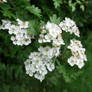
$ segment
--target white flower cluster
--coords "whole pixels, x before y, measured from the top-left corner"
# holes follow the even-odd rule
[[[84,61],[88,61],[87,60],[85,53],[85,48],[83,48],[81,42],[77,40],[73,39],[72,41],[71,39],[71,42],[69,46],[68,45],[68,49],[70,49],[72,53],[73,56],[72,56],[68,59],[68,63],[72,66],[77,65],[79,69],[80,68],[81,69],[84,65]]]
[[[8,30],[9,34],[13,35],[11,36],[11,40],[12,40],[14,45],[18,45],[22,46],[25,45],[29,45],[31,43],[31,39],[32,37],[28,34],[27,30],[29,22],[25,21],[27,22],[24,22],[19,19],[17,19],[18,25],[15,25],[11,24],[11,22],[7,20],[2,20],[2,24],[0,28],[1,29],[8,29],[9,31]]]
[[[37,79],[41,81],[42,83],[42,81],[45,77],[45,76],[48,72],[49,70],[50,72],[55,69],[55,66],[52,60],[52,59],[55,55],[56,58],[59,54],[60,53],[59,49],[61,48],[51,48],[47,46],[48,47],[42,47],[38,48],[38,51],[40,52],[36,52],[30,53],[29,57],[30,58],[26,60],[25,63],[26,74],[27,74],[32,77],[33,76]]]
[[[66,32],[70,32],[70,34],[74,34],[73,33],[77,36],[80,37],[80,33],[79,30],[74,21],[69,18],[64,18],[66,19],[62,21],[59,25],[63,31],[64,30]]]
[[[61,35],[62,31],[59,26],[53,23],[47,22],[47,24],[43,27],[42,28],[39,40],[38,41],[39,43],[52,42],[52,43],[54,47],[58,47],[62,45],[60,44],[64,44],[64,42]]]
[[[25,65],[26,73],[27,74],[32,77],[33,76],[37,79],[38,79],[42,82],[43,79],[44,81],[45,76],[48,72],[49,70],[50,72],[52,71],[56,68],[55,67],[54,63],[52,59],[54,57],[56,57],[60,55],[60,47],[65,44],[63,39],[62,36],[62,31],[69,32],[72,34],[74,33],[76,36],[80,37],[80,34],[78,28],[75,23],[74,21],[69,18],[65,18],[65,20],[63,21],[58,25],[55,24],[50,22],[47,22],[47,24],[41,28],[41,33],[38,40],[39,43],[52,43],[53,48],[46,46],[47,47],[42,47],[38,48],[38,52],[34,52],[30,53],[29,58],[25,61]],[[26,21],[24,22],[19,19],[17,19],[18,25],[11,24],[11,22],[7,20],[2,20],[2,26],[1,24],[0,29],[8,29],[9,34],[11,34],[11,40],[12,40],[14,45],[18,45],[22,46],[25,45],[29,45],[31,42],[31,38],[32,40],[33,36],[30,36],[27,31],[29,23],[30,22]],[[68,49],[70,49],[72,53],[72,55],[68,60],[69,65],[73,66],[76,65],[81,69],[84,65],[84,61],[88,61],[87,60],[85,53],[85,47],[84,49],[80,41],[73,39],[68,47]]]

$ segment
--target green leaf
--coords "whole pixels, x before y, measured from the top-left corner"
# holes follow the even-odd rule
[[[62,5],[62,0],[53,0],[55,8],[61,7],[60,6],[61,3]]]
[[[39,24],[38,20],[31,20],[29,23],[29,29],[28,30],[31,35],[38,35],[40,31],[40,22]]]
[[[64,65],[58,65],[56,68],[59,73],[62,74],[66,82],[70,82],[76,79],[76,78],[83,72],[75,67],[77,66],[73,67],[66,65],[62,64]]]
[[[2,10],[1,11],[3,15],[4,16],[9,18],[14,17],[15,17],[15,16],[10,9],[12,8],[10,6],[6,4],[4,4],[0,5],[0,6]]]
[[[41,15],[41,10],[37,7],[34,6],[36,5],[31,5],[33,6],[28,6],[26,9],[31,13],[32,13],[37,16],[40,17]]]
[[[6,10],[7,8],[7,10],[11,8],[8,4],[4,4],[4,3],[0,5],[0,8],[4,10]]]
[[[15,17],[14,14],[10,11],[6,10],[4,11],[5,10],[1,11],[3,14],[3,16],[8,17],[8,18]]]
[[[50,21],[53,23],[58,24],[60,23],[60,17],[56,17],[58,16],[55,14],[54,15],[50,17]]]

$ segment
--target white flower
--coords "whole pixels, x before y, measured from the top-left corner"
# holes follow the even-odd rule
[[[6,30],[4,29],[9,29],[10,25],[11,27],[11,22],[7,20],[2,20],[2,24],[0,29]]]
[[[60,47],[55,47],[57,48],[53,48],[52,47],[54,56],[57,56],[55,57],[59,56],[60,52]]]
[[[70,34],[74,34],[73,33],[77,36],[80,37],[80,33],[79,30],[74,21],[69,18],[64,18],[66,19],[62,21],[59,25],[63,31],[64,30],[66,32],[70,32]]]
[[[59,28],[56,24],[48,22],[47,21],[46,28],[49,32],[50,35],[54,38],[56,38],[58,34],[62,33],[61,28],[60,30],[60,26]]]
[[[62,45],[65,45],[64,41],[61,36],[62,35],[58,35],[57,39],[54,39],[53,42],[53,46],[58,47]]]
[[[70,41],[70,46],[69,44],[68,49],[70,49],[72,53],[73,56],[68,59],[68,63],[72,66],[75,64],[79,67],[77,68],[81,68],[80,69],[84,66],[84,61],[88,61],[87,60],[85,53],[85,47],[84,49],[80,41],[74,39]],[[72,61],[72,59],[75,63],[71,63]]]
[[[40,74],[41,73],[37,73],[33,76],[36,78],[40,80],[41,83],[42,81],[45,77]]]
[[[40,37],[38,41],[39,43],[43,43],[44,39],[44,35],[42,34],[40,34]]]
[[[35,37],[29,35],[27,31],[28,26],[29,22],[25,21],[27,22],[24,22],[19,19],[17,19],[18,25],[16,25],[10,24],[12,23],[8,20],[2,20],[2,26],[1,24],[0,29],[4,29],[2,30],[6,29],[10,30],[9,31],[8,30],[9,34],[13,35],[13,37],[11,37],[11,41],[12,40],[14,45],[20,45],[18,46],[29,45],[31,43],[31,39]]]
[[[45,42],[51,42],[52,38],[53,37],[49,34],[45,35],[45,38],[43,38],[47,41]]]
[[[76,63],[77,62],[75,57],[71,56],[68,60],[68,62],[70,66],[74,66]]]
[[[47,64],[47,68],[50,72],[51,71],[55,69],[55,65],[52,63],[47,63],[46,66]]]
[[[17,19],[18,25],[19,23],[20,28],[28,28],[29,22],[28,21],[24,22],[19,19]]]
[[[16,34],[17,27],[15,25],[11,25],[9,28],[9,32],[8,30],[9,34]]]
[[[14,41],[16,38],[13,36],[11,36],[11,40]]]
[[[83,60],[78,60],[76,64],[78,67],[79,68],[81,69],[84,65],[84,64]]]
[[[74,34],[78,37],[80,37],[80,33],[78,27],[77,26],[73,26],[72,29]]]
[[[47,70],[45,66],[44,65],[40,65],[39,69],[39,73],[43,75],[41,76],[45,76],[47,74]]]
[[[17,45],[17,41],[15,39],[13,42],[14,45]]]
[[[66,26],[70,27],[76,24],[75,23],[75,22],[69,18],[65,17],[67,18],[65,18]]]
[[[41,31],[40,38],[38,40],[39,44],[40,43],[52,42],[52,45],[55,47],[60,47],[62,43],[63,46],[64,44],[64,42],[61,35],[62,31],[60,27],[57,25],[53,23],[47,22],[48,23],[44,26],[43,26]]]
[[[87,58],[85,54],[85,48],[80,48],[79,54],[81,59],[85,61],[87,61]]]
[[[28,75],[33,76],[33,74],[32,69],[30,64],[30,60],[27,59],[25,63],[23,64],[25,64],[26,74],[30,74]]]
[[[34,76],[35,78],[40,80],[41,82],[45,77],[45,76],[48,72],[49,70],[50,72],[53,71],[55,68],[55,66],[52,60],[52,58],[59,55],[59,48],[51,48],[47,46],[48,47],[39,47],[38,50],[40,52],[34,52],[30,53],[29,57],[30,58],[25,61],[25,65],[26,73],[30,76]]]

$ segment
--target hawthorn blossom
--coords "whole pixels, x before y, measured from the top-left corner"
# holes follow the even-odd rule
[[[66,19],[62,21],[59,25],[63,31],[68,32],[71,34],[73,34],[73,32],[76,36],[80,37],[80,33],[79,30],[74,21],[69,18],[64,18]]]
[[[34,76],[34,77],[42,82],[42,80],[44,80],[46,74],[50,71],[50,72],[54,70],[55,68],[55,64],[54,64],[52,59],[53,57],[57,57],[59,54],[59,48],[51,48],[47,46],[48,47],[39,47],[38,50],[40,52],[34,52],[30,53],[29,58],[25,61],[25,65],[26,73],[27,74],[31,77]]]
[[[69,44],[68,49],[70,49],[72,53],[73,57],[72,55],[68,60],[68,63],[72,66],[77,65],[79,69],[80,68],[81,69],[84,65],[84,61],[87,61],[87,58],[85,54],[85,47],[84,49],[80,41],[74,39],[70,41],[70,46]]]
[[[53,23],[47,22],[48,23],[44,26],[43,26],[41,31],[40,38],[38,40],[39,44],[40,43],[52,42],[52,43],[54,47],[59,46],[61,46],[62,43],[64,46],[64,41],[63,41],[61,33],[62,33],[62,31],[59,26]]]
[[[33,36],[29,35],[27,30],[29,22],[27,21],[24,22],[19,19],[17,19],[18,25],[10,24],[12,23],[8,20],[2,20],[2,26],[1,24],[0,29],[4,29],[2,30],[8,29],[8,32],[11,36],[12,34],[11,39],[12,40],[14,45],[20,45],[18,46],[29,45],[31,42],[31,38],[32,40]]]

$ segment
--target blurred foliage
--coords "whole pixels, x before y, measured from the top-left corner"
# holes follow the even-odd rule
[[[0,24],[2,19],[8,19],[12,21],[13,22],[18,18],[23,19],[21,20],[26,20],[30,21],[29,29],[29,33],[36,36],[39,34],[40,30],[40,26],[44,25],[48,20],[57,24],[66,17],[69,17],[73,19],[77,24],[80,30],[81,36],[80,40],[81,40],[83,44],[86,49],[86,52],[88,60],[83,68],[84,69],[79,70],[76,66],[72,68],[66,62],[67,58],[69,57],[70,53],[68,50],[66,53],[66,47],[62,46],[61,50],[61,52],[63,48],[63,51],[58,59],[54,59],[54,60],[56,64],[56,69],[52,72],[47,75],[45,80],[41,83],[37,80],[26,75],[24,66],[24,62],[28,56],[30,52],[36,51],[39,46],[39,45],[36,40],[32,40],[32,44],[26,47],[26,46],[20,47],[22,46],[15,46],[13,45],[11,39],[10,41],[10,36],[7,31],[8,30],[0,30],[0,92],[49,92],[92,92],[92,76],[91,78],[92,72],[92,25],[91,27],[92,21],[92,1],[90,0],[6,0],[9,2],[0,4]],[[74,37],[68,35],[70,34],[64,33],[63,36],[65,40],[65,43],[69,44],[68,43],[70,38]]]

